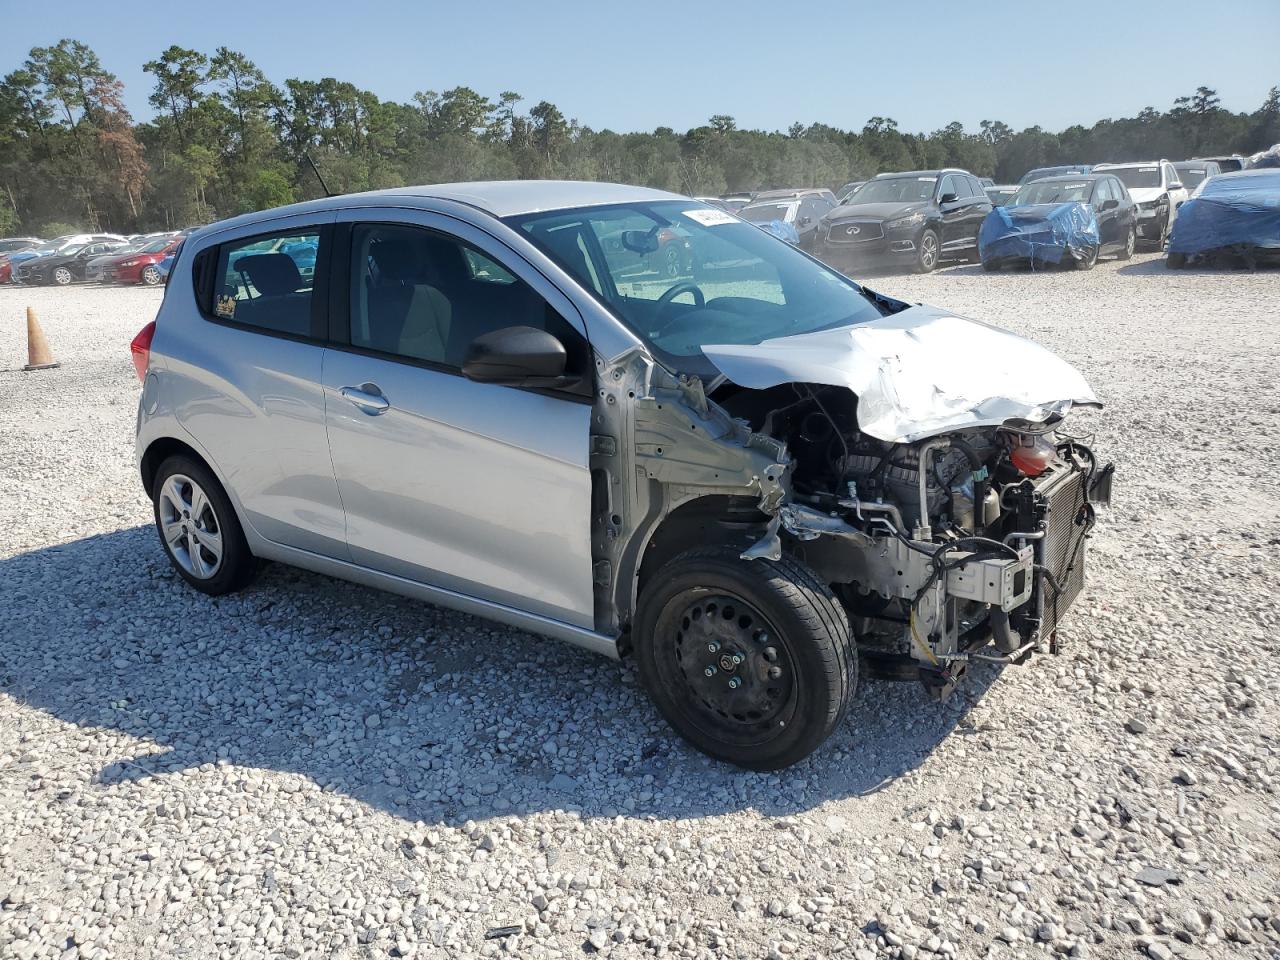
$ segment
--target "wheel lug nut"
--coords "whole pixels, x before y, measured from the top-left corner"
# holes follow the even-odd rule
[[[707,644],[707,648],[709,652],[714,653],[718,652],[719,648],[718,642],[712,641]]]
[[[732,662],[736,665],[743,663],[743,658],[741,654],[735,654],[732,658]]]
[[[763,651],[763,655],[767,661],[772,662],[777,659],[777,653],[776,649],[772,647],[768,647]]]
[[[714,667],[708,666],[704,671],[704,675],[708,677],[713,677],[716,671]]]
[[[782,674],[781,667],[774,666],[769,668],[768,673],[768,677],[775,680],[780,678]]]
[[[738,677],[730,678],[729,684],[728,684],[730,688],[735,689],[740,685],[741,681]]]

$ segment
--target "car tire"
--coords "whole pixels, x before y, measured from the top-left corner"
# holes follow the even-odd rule
[[[177,573],[189,584],[201,592],[214,596],[230,593],[248,584],[257,572],[257,562],[249,549],[233,505],[218,480],[204,464],[188,456],[175,455],[162,462],[156,474],[152,488],[155,524],[162,544]]]
[[[51,282],[56,285],[61,286],[69,285],[74,279],[70,269],[65,267],[58,267],[51,273]]]
[[[1098,248],[1094,247],[1084,259],[1077,258],[1068,251],[1067,255],[1067,262],[1071,264],[1072,268],[1078,271],[1087,271],[1093,269],[1097,262],[1098,258]]]
[[[142,271],[140,275],[140,281],[143,285],[150,286],[155,286],[160,284],[162,279],[156,266],[152,265],[148,265]]]
[[[1182,269],[1186,264],[1186,255],[1181,253],[1169,253],[1166,257],[1165,264],[1166,268],[1171,270]]]
[[[1126,238],[1125,243],[1117,254],[1117,260],[1126,261],[1130,260],[1136,251],[1137,245],[1137,230],[1136,225],[1131,225],[1128,231]]]
[[[937,268],[940,257],[940,248],[937,233],[930,228],[926,228],[921,234],[916,244],[916,257],[914,265],[914,272],[924,274],[931,273]]]
[[[991,273],[999,272],[1001,268],[1001,264],[997,261],[993,260],[986,260],[982,262],[983,269],[987,272],[993,272]]]
[[[799,762],[823,743],[841,721],[857,688],[858,657],[847,615],[830,589],[811,569],[791,558],[742,560],[737,549],[698,548],[679,555],[654,576],[641,593],[635,633],[635,655],[641,680],[662,716],[690,745],[716,759],[752,770],[777,770]]]

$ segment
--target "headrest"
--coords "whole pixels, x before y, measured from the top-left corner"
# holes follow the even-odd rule
[[[294,261],[285,253],[264,253],[240,257],[235,264],[236,269],[246,275],[259,293],[265,296],[274,296],[295,293],[302,285],[302,278]]]
[[[422,282],[425,264],[425,256],[420,244],[408,242],[400,236],[381,240],[370,245],[370,255],[377,267],[379,278],[383,280],[410,283]]]

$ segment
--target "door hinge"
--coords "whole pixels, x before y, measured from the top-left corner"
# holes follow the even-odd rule
[[[592,435],[590,439],[590,455],[611,456],[616,455],[616,441],[614,437],[603,435]]]
[[[612,575],[611,563],[607,560],[599,560],[593,566],[593,572],[594,582],[600,586],[607,586],[611,583]]]

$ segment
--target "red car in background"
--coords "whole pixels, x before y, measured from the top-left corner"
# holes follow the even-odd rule
[[[0,256],[0,284],[11,282],[12,276],[12,268],[7,257]]]
[[[111,257],[98,265],[100,272],[97,278],[104,282],[139,283],[150,286],[158,285],[163,282],[163,276],[157,268],[157,264],[173,252],[182,241],[182,235],[157,239],[139,249]]]

